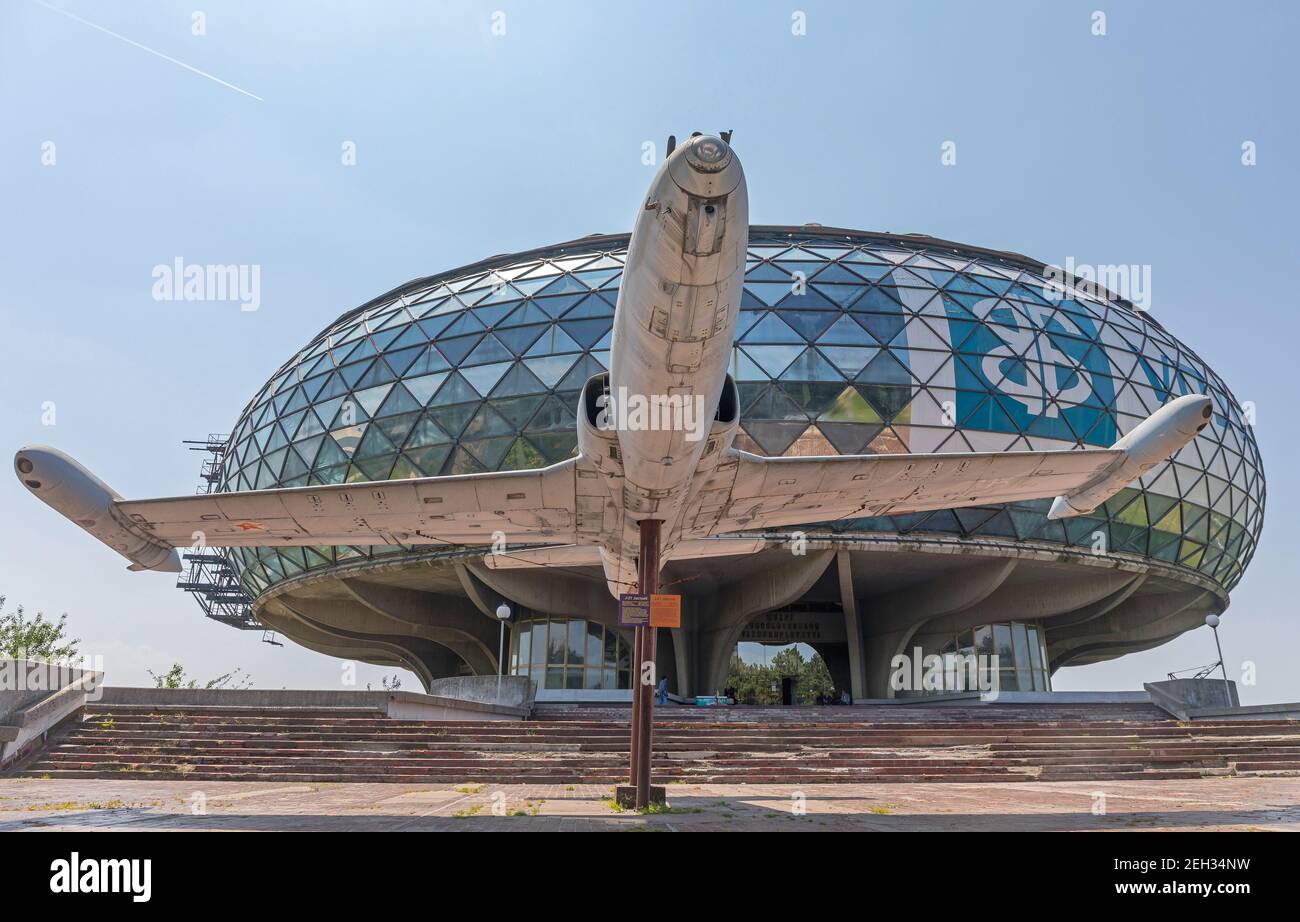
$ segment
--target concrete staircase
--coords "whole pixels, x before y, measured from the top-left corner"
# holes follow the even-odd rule
[[[799,708],[661,709],[656,714],[654,781],[731,783],[1085,781],[1194,778],[1215,775],[1300,774],[1300,721],[1239,721],[1180,723],[1150,705],[988,705],[971,707],[887,706]],[[45,750],[19,769],[27,777],[331,782],[612,783],[623,781],[627,770],[628,708],[538,705],[529,721],[396,721],[364,708],[300,708],[168,707],[97,704],[86,706],[81,719],[66,722],[52,734]]]

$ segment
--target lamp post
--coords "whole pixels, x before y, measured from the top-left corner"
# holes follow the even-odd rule
[[[511,611],[507,603],[503,602],[496,608],[495,613],[499,621],[500,627],[499,646],[498,665],[497,702],[500,703],[501,679],[505,669],[504,656],[504,637],[506,622],[511,618]]]
[[[1212,630],[1214,634],[1220,665],[1225,685],[1226,707],[1232,707],[1232,693],[1231,686],[1226,671],[1226,667],[1217,631],[1221,619],[1215,614],[1211,613],[1205,617],[1205,622]]]

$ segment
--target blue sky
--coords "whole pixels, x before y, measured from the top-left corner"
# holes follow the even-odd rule
[[[1220,629],[1229,662],[1254,661],[1259,684],[1242,690],[1245,701],[1300,700],[1294,579],[1296,497],[1294,375],[1297,168],[1295,4],[754,2],[560,3],[224,3],[207,6],[206,35],[192,35],[193,4],[51,0],[50,4],[258,96],[258,100],[30,0],[0,0],[0,313],[5,333],[0,430],[8,447],[47,442],[71,452],[127,497],[191,492],[200,459],[179,442],[229,428],[254,390],[307,339],[341,313],[408,279],[499,253],[628,227],[653,170],[641,163],[642,142],[728,128],[747,169],[754,223],[816,223],[931,235],[1025,253],[1048,262],[1150,264],[1153,315],[1212,364],[1242,401],[1254,401],[1270,492],[1262,547]],[[243,666],[258,687],[338,687],[338,661],[205,621],[167,575],[140,574],[0,478],[0,594],[51,614],[66,611],[86,650],[104,655],[113,684],[138,684],[176,660],[202,679]],[[151,269],[178,256],[195,263],[251,263],[261,266],[261,308],[153,300]],[[1056,675],[1056,688],[1127,688],[1215,658],[1211,636],[1203,629],[1153,651]],[[942,142],[956,142],[956,166],[940,165]],[[1093,36],[1091,13],[1104,8],[1107,35]],[[357,166],[340,164],[343,142],[356,143]],[[1241,145],[1256,142],[1258,164],[1242,166]],[[791,34],[794,12],[806,13],[806,35]],[[505,35],[492,35],[492,12],[505,13]],[[56,426],[41,424],[45,402],[56,405]],[[41,164],[45,143],[54,142],[55,165]],[[362,684],[383,671],[362,667]]]

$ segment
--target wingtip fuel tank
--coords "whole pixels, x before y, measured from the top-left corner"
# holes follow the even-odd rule
[[[1159,409],[1110,447],[1122,453],[1101,478],[1073,493],[1056,497],[1047,515],[1048,519],[1055,520],[1087,514],[1134,481],[1152,467],[1170,457],[1193,439],[1209,422],[1213,415],[1213,407],[1209,396],[1191,394],[1174,399]]]
[[[131,562],[129,569],[180,572],[183,567],[176,549],[153,538],[119,512],[115,506],[122,498],[82,465],[62,451],[46,446],[26,446],[16,453],[14,461],[15,471],[20,481],[29,492]]]

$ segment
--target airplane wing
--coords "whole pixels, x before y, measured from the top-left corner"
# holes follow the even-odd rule
[[[1052,497],[1072,493],[1107,476],[1125,458],[1122,449],[1103,449],[947,454],[857,455],[810,457],[762,457],[732,448],[728,454],[735,467],[726,498],[715,493],[713,504],[717,521],[708,523],[709,535],[758,529]],[[705,490],[726,489],[725,484],[714,484]],[[715,476],[731,465],[721,463]]]
[[[370,545],[491,544],[496,533],[504,533],[508,542],[576,543],[576,481],[579,459],[575,458],[541,469],[376,482],[324,485],[126,501],[73,459],[54,449],[33,445],[20,451],[15,462],[20,477],[34,494],[134,563],[132,569],[179,569],[174,549],[201,543],[214,547],[321,545]]]
[[[460,544],[491,544],[494,532],[505,532],[508,541],[574,542],[575,458],[543,469],[324,486],[315,486],[117,502],[116,509],[158,539],[177,548],[192,545],[194,532],[203,532],[207,546],[223,547],[283,545]]]

